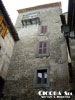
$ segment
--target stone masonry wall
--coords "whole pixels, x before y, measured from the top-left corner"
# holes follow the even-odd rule
[[[38,100],[41,99],[38,95],[38,92],[39,90],[56,90],[56,91],[64,91],[64,90],[67,90],[68,91],[71,88],[69,87],[69,73],[68,72],[68,61],[67,61],[67,46],[66,46],[66,42],[62,34],[60,29],[61,29],[60,26],[61,26],[61,23],[60,23],[60,14],[61,14],[61,10],[60,7],[49,7],[49,8],[39,9],[39,10],[34,10],[35,11],[23,12],[23,13],[20,13],[17,20],[17,19],[16,26],[15,26],[18,32],[20,38],[20,40],[15,44],[11,60],[10,66],[8,70],[8,74],[7,74],[7,81],[5,85],[5,89],[4,89],[4,95],[9,97],[9,96],[25,97],[26,100],[32,99],[31,100],[35,100],[35,99]],[[43,89],[41,86],[40,88],[34,88],[34,73],[37,68],[48,68],[49,69],[49,75],[50,75],[50,78],[49,78],[49,87],[47,88],[44,87]],[[41,25],[29,25],[29,26],[25,27],[22,26],[21,21],[23,15],[36,12],[36,13],[40,13],[40,20],[41,20]],[[49,43],[49,51],[50,51],[50,56],[49,57],[36,58],[36,45],[37,45],[37,42],[41,40],[48,40]],[[41,27],[41,25],[47,25],[48,26],[48,34],[44,36],[40,36],[38,35],[40,31],[40,27]],[[62,63],[59,64],[59,61],[62,60]]]
[[[14,41],[10,33],[8,32],[4,39],[3,39],[1,35],[0,36],[0,48],[1,46],[0,51],[0,76],[2,76],[5,80],[6,77],[8,68],[12,54],[12,53],[14,46]]]

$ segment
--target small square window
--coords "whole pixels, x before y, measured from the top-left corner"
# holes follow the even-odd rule
[[[40,68],[38,69],[36,69],[34,75],[34,82],[33,86],[36,87],[49,87],[49,75],[50,77],[49,72],[49,68],[41,68],[43,69]]]
[[[48,43],[49,45],[48,41],[41,41],[37,43],[36,53],[36,57],[38,57],[49,56],[49,47]]]

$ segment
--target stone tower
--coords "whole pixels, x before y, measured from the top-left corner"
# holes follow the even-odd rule
[[[20,40],[15,44],[12,57],[11,60],[10,66],[8,70],[7,78],[4,91],[4,95],[10,97],[8,98],[12,97],[12,100],[20,100],[18,99],[25,100],[41,100],[41,98],[38,94],[38,93],[40,90],[49,91],[55,90],[56,91],[61,91],[61,92],[70,90],[69,81],[69,71],[68,67],[67,50],[66,42],[64,37],[61,32],[61,28],[60,14],[62,13],[61,8],[61,4],[60,2],[56,2],[56,3],[47,4],[29,8],[18,10],[19,15],[18,16],[15,27],[16,27]]]

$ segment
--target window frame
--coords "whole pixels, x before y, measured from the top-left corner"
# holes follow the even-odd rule
[[[32,14],[23,15],[22,19],[21,20],[22,26],[23,26],[36,25],[38,25],[36,24],[40,25],[40,20],[39,13],[30,13]],[[31,24],[27,24],[28,22]],[[29,22],[29,21],[30,21],[31,22]]]
[[[44,70],[37,70],[37,84],[47,84],[47,78],[45,78],[45,74],[46,76],[47,74],[47,69],[42,69]],[[38,76],[41,75],[41,78]],[[47,76],[47,77],[48,77],[49,76]],[[39,78],[40,78],[40,79],[39,80]],[[45,79],[46,79],[46,80],[45,81]]]
[[[49,78],[50,80],[50,72],[49,74],[50,69],[47,65],[46,67],[40,67],[35,69],[34,74],[33,87],[35,88],[39,88],[42,87],[40,88],[45,87],[49,87],[50,85]],[[43,83],[39,84],[37,82],[37,71],[39,71],[40,70],[47,70],[47,83]]]
[[[36,58],[47,57],[51,56],[50,55],[50,51],[49,46],[50,48],[49,43],[49,41],[45,40],[43,41],[37,41],[36,46],[36,50],[35,55],[36,53]],[[41,42],[48,44],[47,45],[46,50],[47,50],[45,54],[39,54],[39,43]]]
[[[49,34],[48,29],[48,25],[43,25],[39,26],[39,27],[38,31],[39,29],[38,35],[41,36],[45,36]],[[41,31],[42,27],[43,27],[47,26],[47,29],[45,34],[41,32],[42,30]]]

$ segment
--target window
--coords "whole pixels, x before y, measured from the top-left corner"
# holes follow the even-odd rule
[[[36,49],[37,53],[36,51],[36,57],[38,57],[49,56],[49,47],[48,43],[49,45],[48,41],[41,41],[37,43],[37,51]]]
[[[22,20],[22,25],[25,26],[26,26],[27,22],[26,24],[25,20]]]
[[[37,23],[35,19],[33,19],[32,22],[32,24],[36,24]]]
[[[49,72],[49,68],[45,67],[47,68],[43,68],[35,69],[34,76],[34,82],[33,86],[36,87],[49,87],[49,75],[50,77]]]
[[[37,84],[47,84],[47,70],[37,70]]]
[[[38,30],[39,30],[38,35],[42,35],[40,36],[44,35],[47,35],[48,33],[48,26],[46,25],[42,25],[44,26],[40,26]]]
[[[39,54],[46,54],[47,52],[47,42],[40,42],[39,45]]]
[[[38,15],[39,14],[30,14],[32,15],[28,14],[30,15],[23,15],[23,16],[21,21],[23,26],[34,25],[40,24],[40,19]]]
[[[47,32],[47,26],[41,26],[41,32],[42,34],[46,34]]]
[[[29,20],[27,20],[27,25],[30,25],[31,23],[31,21]]]

